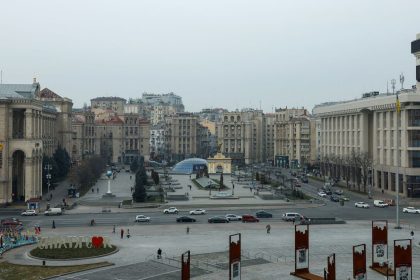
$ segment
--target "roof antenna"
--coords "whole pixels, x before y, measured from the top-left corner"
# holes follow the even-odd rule
[[[388,87],[389,83],[387,80],[387,96],[389,93],[389,85]]]
[[[392,93],[395,94],[395,87],[396,81],[397,80],[393,79],[391,81],[392,91],[393,89]]]
[[[405,80],[403,73],[401,73],[400,76],[401,90],[403,89],[404,80]]]

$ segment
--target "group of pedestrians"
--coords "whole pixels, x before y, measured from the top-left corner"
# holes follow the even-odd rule
[[[121,228],[120,231],[120,238],[123,239],[125,235],[127,237],[125,238],[129,238],[131,237],[130,230],[127,228],[125,232],[123,228]],[[113,227],[112,233],[115,234],[116,234],[116,227],[114,224]],[[123,234],[126,233],[126,235]]]

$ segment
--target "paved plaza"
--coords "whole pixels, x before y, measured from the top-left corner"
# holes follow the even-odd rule
[[[167,225],[136,225],[130,227],[131,238],[120,239],[118,227],[116,234],[112,234],[112,229],[108,227],[97,227],[44,229],[43,236],[68,235],[97,235],[110,236],[112,242],[120,248],[119,252],[110,256],[94,259],[74,261],[48,261],[47,265],[70,265],[103,261],[108,261],[115,264],[114,266],[62,277],[57,279],[160,279],[179,279],[179,260],[182,253],[191,249],[192,257],[192,264],[194,279],[227,279],[228,245],[228,235],[236,233],[242,233],[242,252],[244,264],[242,270],[243,279],[297,279],[289,275],[294,265],[294,229],[292,224],[280,223],[270,223],[272,228],[270,235],[266,234],[265,228],[266,222],[254,224],[233,223],[211,225],[207,224],[187,225],[183,224]],[[352,246],[366,242],[367,247],[368,265],[370,261],[370,242],[371,238],[370,221],[350,222],[344,225],[310,226],[310,264],[312,272],[321,275],[326,264],[326,258],[331,253],[336,253],[337,263],[337,279],[346,279],[351,276],[352,262]],[[13,263],[24,264],[41,265],[41,261],[32,259],[27,256],[28,247],[24,247],[9,252],[4,255],[5,259]],[[390,224],[389,241],[409,237],[410,228],[404,228],[396,231]],[[420,248],[416,245],[413,252],[413,258],[414,270],[413,279],[420,279]],[[163,250],[163,260],[159,263],[155,258],[156,252],[159,247]],[[369,279],[384,279],[384,277],[373,271],[369,271]],[[190,234],[186,234],[186,226],[190,226]],[[389,255],[392,260],[393,252],[390,247]]]

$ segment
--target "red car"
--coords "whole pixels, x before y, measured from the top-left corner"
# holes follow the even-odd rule
[[[247,215],[243,215],[242,218],[242,222],[259,222],[259,219],[252,215],[251,215],[245,214]]]
[[[7,219],[2,219],[1,222],[1,226],[21,226],[22,224],[22,222],[15,218],[5,218]]]

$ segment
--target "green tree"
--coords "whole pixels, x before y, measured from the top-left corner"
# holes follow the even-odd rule
[[[133,200],[136,202],[145,202],[146,200],[146,195],[147,197],[145,186],[145,180],[147,183],[147,176],[145,176],[145,171],[144,167],[140,169],[139,169],[137,173],[136,172],[135,185],[135,189],[133,195]]]
[[[134,173],[136,173],[139,167],[139,164],[137,159],[134,159],[131,164],[130,166],[130,170]]]
[[[71,162],[70,157],[66,150],[60,146],[59,145],[53,155],[53,158],[58,167],[57,173],[57,177],[60,178],[65,178],[69,171],[71,166]]]

